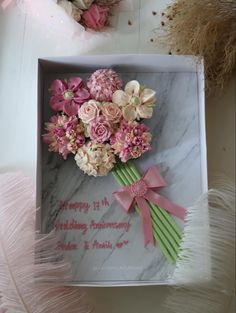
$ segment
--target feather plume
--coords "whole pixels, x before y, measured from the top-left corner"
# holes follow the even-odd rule
[[[169,283],[176,286],[176,288],[171,288],[165,304],[168,313],[189,313],[191,309],[191,313],[220,313],[225,312],[230,303],[234,292],[235,263],[235,185],[224,178],[220,178],[216,186],[218,189],[211,189],[207,194],[203,195],[196,205],[189,209],[181,249],[182,260],[178,262],[174,275]],[[203,212],[209,212],[203,217],[208,219],[204,226],[201,216]],[[209,260],[208,265],[204,264],[204,260]]]
[[[35,233],[35,195],[33,186],[29,179],[18,173],[9,173],[7,174],[0,174],[0,312],[15,313],[62,313],[66,312],[75,313],[81,313],[90,312],[83,290],[74,287],[64,286],[61,283],[70,280],[70,266],[55,249],[56,239],[53,233],[46,235],[40,235]]]

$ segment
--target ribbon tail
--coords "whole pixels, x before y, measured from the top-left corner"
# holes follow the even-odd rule
[[[144,238],[144,245],[146,246],[149,242],[155,245],[154,239],[153,237],[152,224],[151,217],[148,205],[145,199],[140,197],[137,197],[135,198],[139,208],[140,208],[143,226]]]
[[[183,220],[184,220],[185,215],[186,213],[186,209],[170,201],[166,198],[160,195],[153,191],[154,190],[149,189],[146,195],[145,194],[145,198],[158,206],[163,209],[177,217]]]

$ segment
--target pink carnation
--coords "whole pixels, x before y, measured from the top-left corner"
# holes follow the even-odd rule
[[[47,133],[43,135],[43,141],[49,145],[49,151],[56,152],[62,155],[65,160],[70,152],[74,154],[77,152],[78,148],[82,146],[85,142],[84,130],[82,126],[78,122],[77,116],[68,117],[64,115],[55,115],[51,117],[51,118],[49,123],[46,123],[46,127]]]
[[[111,134],[112,126],[110,122],[106,120],[107,119],[103,116],[99,116],[98,118],[94,120],[89,124],[88,131],[90,138],[96,142],[97,143],[102,143],[106,141],[110,138]]]
[[[50,88],[51,95],[50,104],[51,108],[56,111],[62,111],[68,115],[68,116],[72,116],[77,114],[79,108],[84,102],[90,98],[90,94],[88,90],[84,87],[84,83],[80,77],[71,77],[67,81],[58,79],[53,81]]]
[[[90,28],[96,31],[98,31],[103,28],[106,24],[108,19],[108,15],[109,9],[108,7],[102,7],[96,4],[92,4],[89,8],[88,10],[84,11],[83,15],[82,16],[83,21],[86,27]]]
[[[115,150],[115,154],[119,155],[122,162],[126,162],[130,159],[138,158],[145,152],[151,149],[150,143],[151,139],[151,135],[148,131],[148,127],[143,124],[140,124],[136,122],[130,122],[122,121],[119,128],[115,134],[115,135],[111,137],[110,141],[111,147]]]

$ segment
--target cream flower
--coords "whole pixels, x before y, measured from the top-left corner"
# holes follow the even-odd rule
[[[105,102],[101,104],[101,110],[104,117],[109,121],[113,123],[118,123],[120,120],[122,116],[122,113],[120,109],[117,104],[116,104],[109,102]]]
[[[66,13],[78,22],[82,19],[81,18],[83,11],[79,9],[80,8],[76,6],[71,2],[70,2],[67,0],[59,0],[58,3],[66,12]]]
[[[95,176],[103,176],[107,175],[109,171],[113,168],[115,162],[115,158],[113,150],[109,144],[96,143],[89,141],[84,145],[80,148],[78,150],[75,156],[76,163],[81,170],[85,173],[89,175]]]
[[[153,113],[153,106],[156,100],[155,96],[156,92],[154,90],[140,86],[139,81],[134,80],[127,83],[124,91],[120,90],[115,91],[112,98],[112,102],[116,104],[121,107],[124,119],[128,121],[133,121],[136,119],[138,120],[142,118],[151,118]]]
[[[73,0],[72,2],[75,6],[79,8],[79,9],[86,10],[90,7],[94,0]]]
[[[99,116],[99,111],[100,111],[99,107],[100,103],[94,100],[89,100],[89,101],[84,103],[80,108],[78,112],[79,117],[84,123],[88,123],[95,119]]]

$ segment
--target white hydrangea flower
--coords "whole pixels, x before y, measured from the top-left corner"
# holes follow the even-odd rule
[[[95,176],[103,176],[107,175],[109,171],[113,168],[115,162],[115,158],[113,150],[109,144],[95,143],[89,140],[86,144],[79,148],[75,156],[75,160],[78,167],[85,173],[89,175]]]

